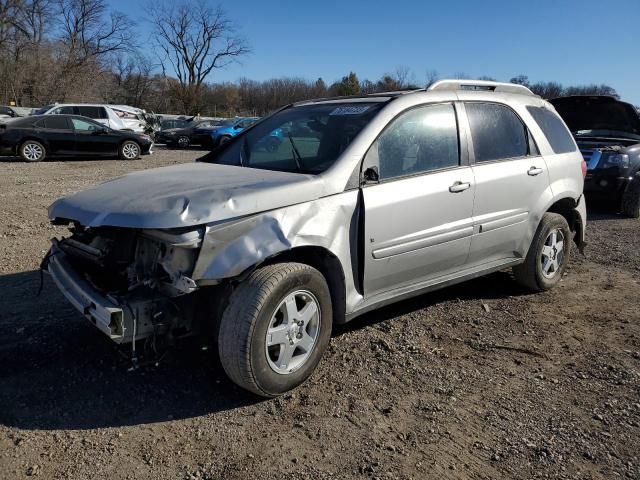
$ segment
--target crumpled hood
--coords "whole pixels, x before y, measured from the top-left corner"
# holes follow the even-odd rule
[[[49,218],[72,220],[89,227],[108,226],[138,228],[175,228],[193,226],[261,212],[320,198],[324,193],[324,184],[321,178],[309,175],[203,163],[194,163],[159,168],[132,173],[58,200],[49,207]]]

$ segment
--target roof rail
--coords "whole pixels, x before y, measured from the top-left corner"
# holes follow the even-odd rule
[[[522,85],[517,84],[478,80],[440,80],[431,85],[427,90],[429,91],[454,90],[488,91],[536,96],[530,89]]]

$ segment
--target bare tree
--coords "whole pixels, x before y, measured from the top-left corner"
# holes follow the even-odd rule
[[[67,50],[69,66],[81,65],[92,59],[128,49],[131,47],[131,40],[133,36],[133,24],[124,14],[114,11],[109,12],[106,0],[56,0],[59,11],[62,32],[60,40]]]
[[[183,90],[183,101],[185,109],[192,108],[197,101],[202,85],[213,71],[227,66],[250,52],[249,48],[245,40],[236,35],[234,27],[220,6],[214,8],[204,0],[182,0],[177,3],[161,0],[150,5],[149,10],[151,21],[153,25],[153,38],[162,55],[161,61],[164,73],[175,74]]]
[[[438,72],[433,69],[431,70],[426,71],[425,76],[425,88],[428,88],[437,81],[438,81],[439,77]]]

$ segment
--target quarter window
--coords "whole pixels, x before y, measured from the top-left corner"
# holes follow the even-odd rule
[[[469,121],[476,163],[486,162],[527,156],[529,152],[528,132],[526,127],[515,113],[509,108],[503,105],[487,103],[466,103],[465,107]]]
[[[377,153],[380,179],[384,180],[446,168],[459,166],[459,151],[457,122],[454,107],[450,104],[442,104],[415,108],[403,114],[391,122],[377,140],[372,147],[372,152]]]
[[[570,133],[558,115],[550,110],[545,108],[529,106],[527,109],[543,132],[548,140],[554,153],[559,154],[567,153],[576,151],[576,145]]]

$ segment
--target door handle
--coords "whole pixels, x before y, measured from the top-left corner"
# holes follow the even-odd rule
[[[452,193],[457,193],[462,192],[470,188],[472,184],[468,182],[464,183],[460,181],[456,181],[454,184],[449,187],[449,191]]]
[[[533,166],[528,170],[527,174],[530,176],[536,176],[542,173],[543,171],[543,169],[542,168],[538,168],[534,166]]]

